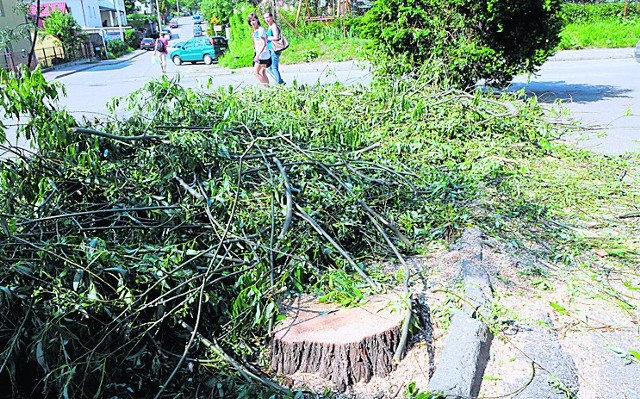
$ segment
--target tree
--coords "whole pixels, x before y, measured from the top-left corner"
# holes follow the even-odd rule
[[[127,14],[132,14],[136,12],[135,5],[135,0],[124,0],[124,6],[126,15]]]
[[[135,29],[139,31],[144,31],[149,28],[153,25],[157,25],[157,15],[133,14],[128,14],[127,19],[128,23]]]
[[[372,39],[372,62],[378,65],[382,73],[405,74],[425,65],[430,73],[445,75],[454,85],[467,88],[472,86],[480,79],[485,79],[488,83],[501,85],[507,83],[514,75],[525,72],[534,72],[553,52],[559,40],[559,33],[562,27],[562,20],[560,14],[561,0],[378,0],[372,9],[366,13],[362,25],[363,34]]]
[[[72,44],[82,39],[82,29],[78,23],[75,20],[71,14],[62,12],[58,10],[53,10],[50,15],[43,21],[44,34],[48,36],[52,36],[58,39],[64,45]]]
[[[233,13],[234,7],[236,2],[231,0],[202,0],[201,5],[201,9],[205,20],[210,21],[214,16],[223,23],[228,23],[230,20]]]

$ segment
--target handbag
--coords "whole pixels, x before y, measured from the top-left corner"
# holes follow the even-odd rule
[[[289,47],[289,43],[285,36],[280,31],[279,34],[279,40],[277,40],[271,41],[272,46],[274,51],[276,51],[276,52],[285,50]]]

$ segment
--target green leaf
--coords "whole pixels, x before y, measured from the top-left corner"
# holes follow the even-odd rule
[[[72,286],[74,291],[78,291],[80,287],[84,275],[84,271],[81,269],[77,269],[73,279],[73,283]]]
[[[561,314],[565,315],[569,315],[570,314],[568,310],[562,306],[554,302],[549,302],[550,306],[556,311]]]
[[[12,296],[11,290],[8,287],[0,285],[0,292],[3,292],[7,298],[8,299],[10,299]]]
[[[47,372],[49,371],[46,361],[43,348],[42,341],[38,341],[36,345],[36,359],[39,365]]]
[[[636,361],[640,362],[640,352],[639,352],[635,350],[628,350],[628,353],[636,359]]]

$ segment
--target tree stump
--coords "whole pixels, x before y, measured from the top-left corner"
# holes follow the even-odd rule
[[[336,384],[338,390],[342,392],[349,386],[360,381],[368,382],[373,375],[384,377],[393,369],[393,356],[400,339],[402,321],[407,311],[399,294],[386,294],[373,297],[364,305],[356,308],[342,308],[334,304],[324,304],[312,299],[296,299],[286,312],[287,317],[274,333],[271,344],[271,366],[278,374],[289,375],[299,372],[316,373]]]

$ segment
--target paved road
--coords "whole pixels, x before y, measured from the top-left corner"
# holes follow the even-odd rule
[[[528,77],[524,76],[517,77],[511,86],[511,90],[523,89],[538,96],[539,101],[543,103],[552,103],[556,100],[561,100],[572,112],[572,116],[587,125],[581,134],[577,134],[572,137],[580,146],[588,148],[594,151],[612,154],[619,154],[629,151],[640,151],[640,66],[635,60],[633,47],[620,49],[603,49],[568,51],[561,51],[544,64],[537,75],[527,81]]]

